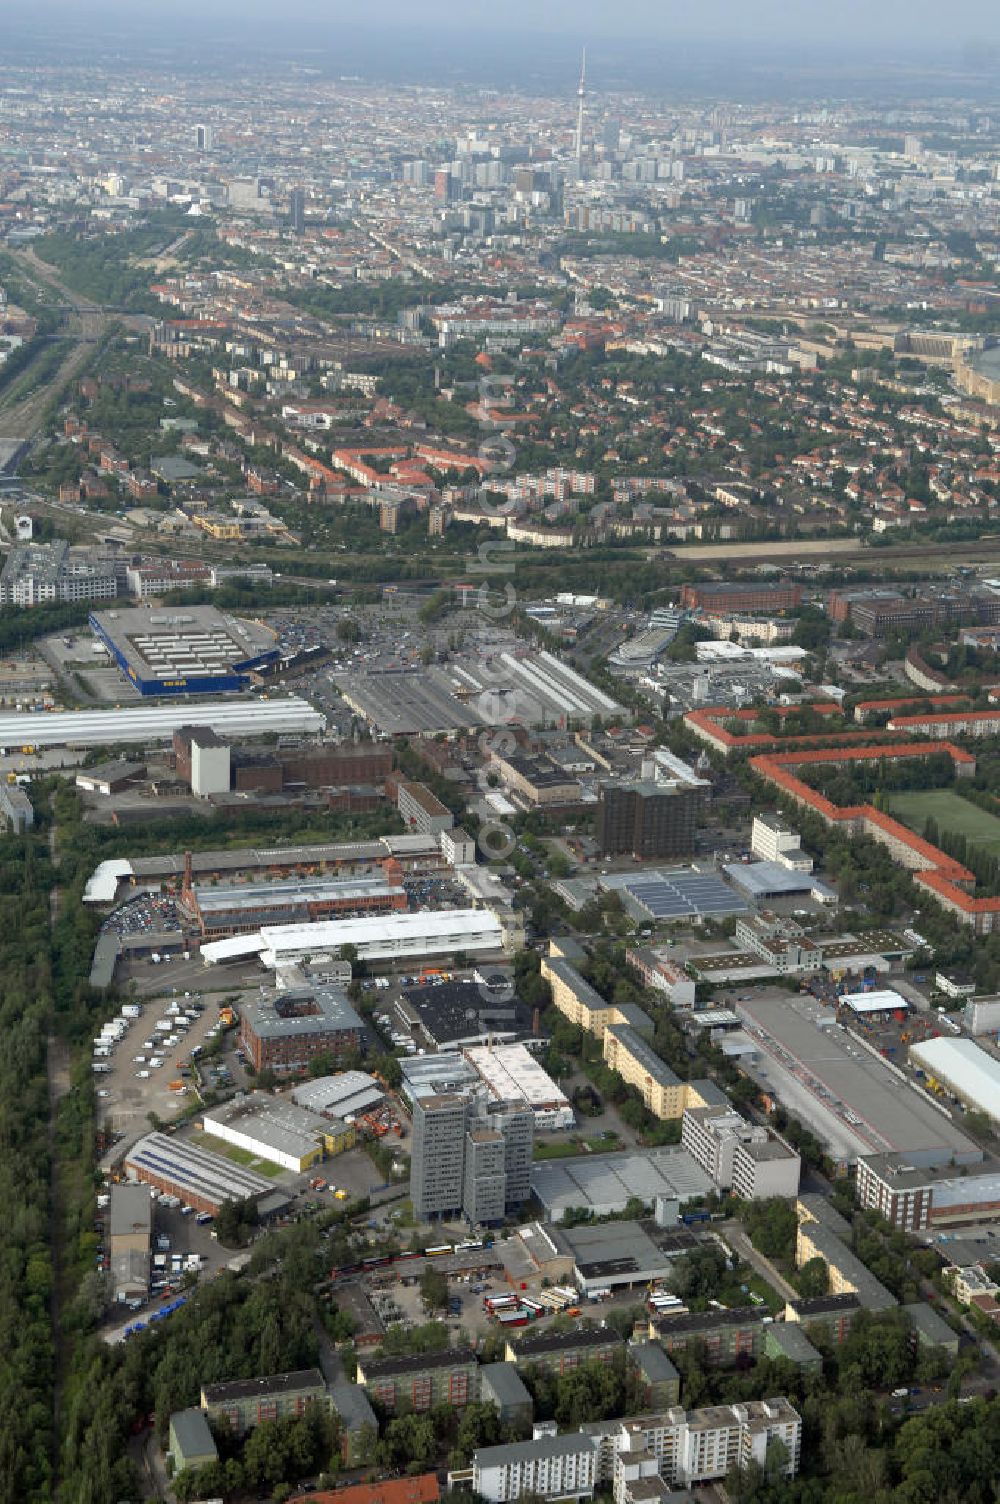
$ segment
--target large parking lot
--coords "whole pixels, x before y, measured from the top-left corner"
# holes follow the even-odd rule
[[[134,1004],[142,1009],[139,1017],[128,1021],[126,1031],[109,1056],[98,1063],[111,1067],[108,1071],[95,1072],[99,1125],[130,1142],[148,1130],[150,1112],[167,1121],[190,1099],[189,1092],[170,1091],[168,1084],[180,1078],[181,1062],[199,1058],[192,1052],[202,1050],[217,1036],[220,1006],[231,993],[198,994],[181,991]],[[186,1012],[197,1013],[185,1028],[179,1026],[178,1019]],[[157,1032],[157,1024],[175,1025],[174,1033]],[[174,1045],[162,1043],[168,1038],[177,1038]]]

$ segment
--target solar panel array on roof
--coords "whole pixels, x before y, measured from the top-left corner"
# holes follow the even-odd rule
[[[691,871],[657,872],[628,878],[624,885],[625,892],[655,920],[693,918],[701,916],[719,917],[746,911],[746,904],[725,884],[715,876]]]

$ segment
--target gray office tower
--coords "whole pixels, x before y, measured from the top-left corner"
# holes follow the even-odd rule
[[[474,1225],[501,1221],[507,1209],[517,1206],[529,1197],[534,1125],[532,1109],[518,1104],[487,1102],[482,1092],[468,1095],[446,1094],[418,1098],[414,1103],[410,1190],[414,1216],[422,1222],[442,1217],[464,1217]]]
[[[410,1190],[414,1216],[418,1221],[427,1221],[434,1217],[459,1213],[463,1204],[465,1141],[468,1108],[466,1101],[458,1095],[444,1094],[419,1099],[414,1105]]]
[[[291,189],[289,201],[289,225],[292,232],[296,234],[303,234],[305,225],[305,194],[302,188]]]

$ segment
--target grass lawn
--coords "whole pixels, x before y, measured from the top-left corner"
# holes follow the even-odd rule
[[[578,1136],[553,1142],[535,1142],[533,1149],[533,1159],[538,1160],[549,1160],[577,1156],[588,1151],[595,1153],[604,1153],[616,1151],[623,1148],[622,1140],[613,1131],[606,1135],[600,1135],[582,1138]]]
[[[1000,857],[1000,820],[948,790],[928,790],[930,791],[892,793],[887,797],[891,813],[921,836],[929,819],[934,818],[941,833],[952,832],[962,835],[986,855]]]
[[[215,1153],[237,1164],[250,1169],[267,1178],[274,1178],[282,1173],[282,1167],[269,1161],[258,1158],[249,1151],[223,1141],[204,1133],[194,1133],[191,1140],[205,1150]]]

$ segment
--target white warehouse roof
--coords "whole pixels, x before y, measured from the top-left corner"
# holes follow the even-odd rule
[[[973,1041],[962,1038],[938,1037],[910,1046],[910,1058],[968,1105],[987,1114],[995,1122],[1000,1122],[1000,1063]]]
[[[465,1056],[485,1083],[492,1097],[500,1101],[522,1099],[535,1110],[548,1108],[571,1112],[569,1102],[565,1094],[525,1045],[519,1042],[492,1046],[474,1046],[465,1048]]]
[[[222,737],[292,732],[319,732],[325,729],[327,719],[302,697],[292,696],[283,699],[214,701],[192,704],[180,699],[158,706],[139,706],[117,709],[0,715],[0,747],[84,745],[90,746],[170,741],[175,730],[183,726],[210,727]]]
[[[898,1010],[905,1012],[911,1007],[907,999],[892,988],[844,995],[839,1000],[857,1014],[886,1012]]]
[[[311,924],[263,927],[258,933],[203,945],[201,953],[206,965],[260,952],[263,964],[273,967],[288,963],[298,956],[327,952],[337,953],[342,945],[353,945],[362,959],[380,959],[398,955],[415,957],[448,954],[456,950],[495,951],[502,949],[501,923],[487,910],[455,909],[321,921]]]

